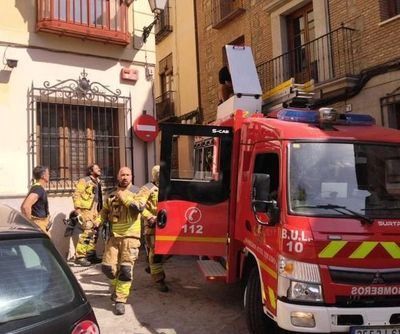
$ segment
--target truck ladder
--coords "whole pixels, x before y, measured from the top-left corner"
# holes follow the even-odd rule
[[[296,83],[293,77],[268,91],[263,94],[263,111],[268,113],[277,109],[291,107],[296,107],[303,108],[311,106],[313,101],[314,93],[313,94],[314,86],[314,80],[311,80],[305,83],[301,84]]]

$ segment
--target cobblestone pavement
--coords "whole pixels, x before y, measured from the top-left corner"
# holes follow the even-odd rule
[[[142,252],[141,258],[135,267],[133,289],[126,305],[126,313],[122,316],[113,315],[113,305],[110,299],[108,282],[102,273],[100,264],[88,268],[84,268],[71,264],[72,269],[80,282],[94,310],[99,323],[102,334],[200,334],[216,333],[243,334],[247,333],[242,304],[242,295],[238,284],[228,285],[222,282],[208,282],[201,274],[196,263],[197,258],[186,256],[176,256],[169,258],[164,267],[167,275],[167,282],[170,288],[170,292],[166,293],[159,292],[151,280],[150,275],[145,272],[145,263]]]

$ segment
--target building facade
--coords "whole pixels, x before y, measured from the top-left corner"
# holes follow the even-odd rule
[[[194,5],[193,1],[168,0],[166,8],[158,20],[155,28],[156,48],[156,81],[155,88],[157,117],[160,122],[173,120],[183,122],[197,122],[199,113],[198,88],[197,61],[195,33]]]
[[[145,113],[152,114],[155,105],[152,92],[153,78],[148,74],[154,72],[155,60],[154,35],[144,44],[142,40],[142,29],[154,19],[147,0],[128,1],[112,0],[5,0],[0,15],[0,52],[4,63],[0,73],[0,145],[1,149],[0,174],[0,201],[18,209],[30,186],[33,166],[41,164],[50,168],[50,181],[48,189],[50,212],[53,220],[52,239],[64,255],[68,253],[69,241],[63,238],[64,227],[62,221],[73,208],[71,194],[77,180],[85,175],[89,163],[98,163],[102,169],[105,188],[110,188],[115,184],[117,171],[123,166],[133,167],[136,185],[147,183],[149,172],[155,161],[155,146],[141,141],[132,133],[132,125],[137,117]]]
[[[161,14],[155,28],[156,54],[156,62],[155,85],[154,89],[156,100],[156,114],[159,122],[176,122],[188,124],[202,123],[202,116],[199,98],[199,80],[197,68],[198,64],[195,33],[196,21],[194,9],[194,5],[195,1],[168,0],[166,8]],[[186,160],[179,159],[177,153],[179,149],[182,152],[189,152],[192,148],[191,143],[181,139],[177,138],[174,142],[174,154],[173,161],[182,168],[185,168]]]
[[[376,118],[377,124],[400,129],[400,65],[400,41],[395,37],[400,27],[400,5],[399,1],[385,0],[366,1],[358,0],[235,0],[231,1],[217,0],[202,0],[196,2],[197,31],[201,101],[205,123],[215,120],[218,101],[217,95],[218,71],[223,65],[223,48],[225,44],[251,45],[263,93],[263,108],[267,113],[278,101],[275,96],[291,82],[292,87],[304,84],[313,94],[313,102],[315,106],[333,106],[341,112],[350,111],[369,114]]]

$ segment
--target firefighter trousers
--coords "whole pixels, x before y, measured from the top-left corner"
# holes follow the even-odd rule
[[[162,282],[165,278],[165,273],[163,269],[162,260],[163,260],[163,256],[158,254],[155,254],[155,235],[153,234],[148,234],[150,235],[145,235],[145,245],[147,253],[148,261],[150,269],[151,276],[155,283],[156,282]]]
[[[140,239],[133,237],[117,237],[111,236],[105,246],[105,250],[103,255],[102,270],[105,275],[111,280],[111,292],[114,296],[116,302],[126,303],[128,296],[129,296],[133,278],[133,271],[134,265],[139,255]]]
[[[83,258],[88,258],[86,259],[94,258],[96,255],[96,251],[97,231],[93,228],[89,229],[85,229],[82,233],[80,233],[76,247],[76,253],[75,255],[76,259]]]

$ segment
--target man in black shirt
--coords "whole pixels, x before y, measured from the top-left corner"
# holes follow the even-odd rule
[[[33,171],[34,182],[30,189],[28,194],[24,200],[21,206],[21,213],[33,222],[36,225],[44,232],[49,235],[49,212],[47,194],[45,189],[45,185],[49,182],[49,169],[44,166],[36,166]]]
[[[231,96],[233,95],[233,89],[231,76],[229,70],[227,66],[224,66],[220,69],[219,74],[219,85],[218,94],[219,104],[220,104],[225,101]]]

